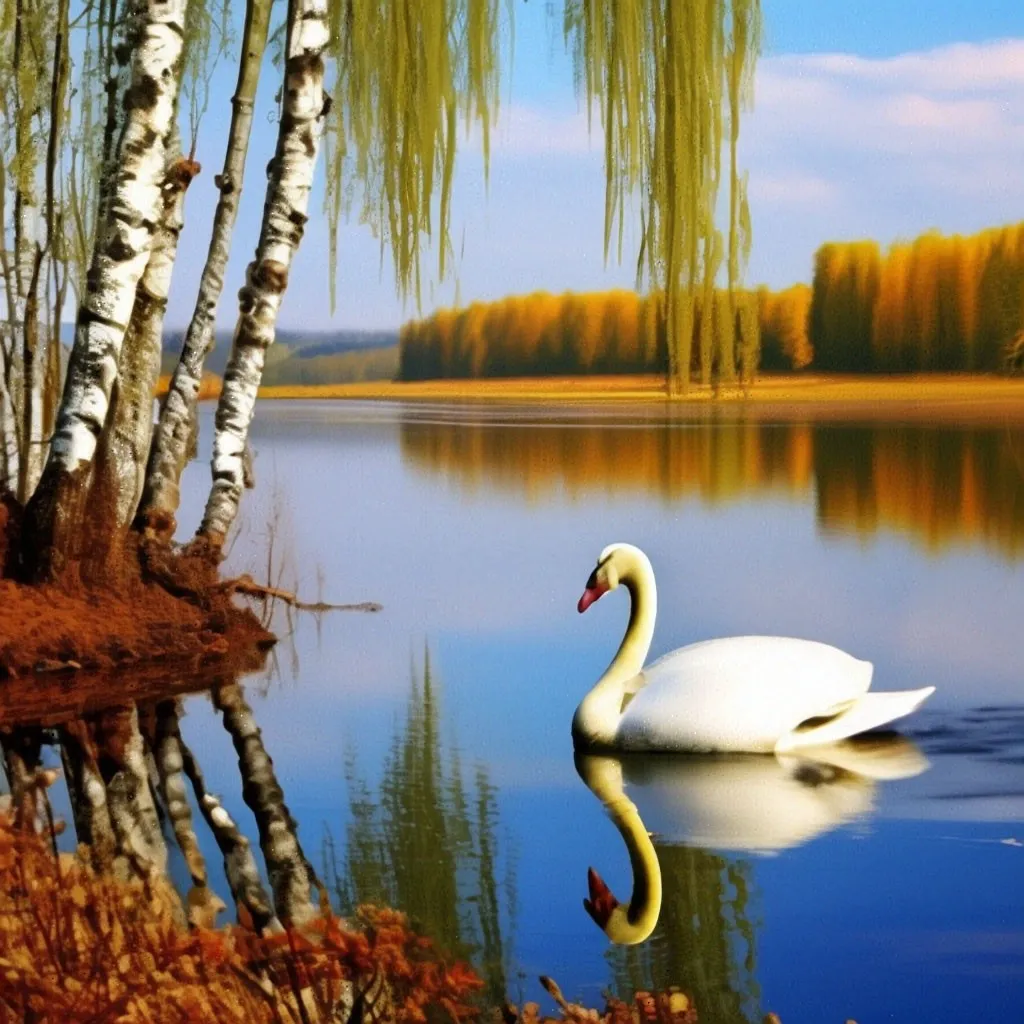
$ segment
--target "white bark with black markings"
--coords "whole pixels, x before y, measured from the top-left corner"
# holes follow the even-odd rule
[[[98,765],[98,756],[92,724],[80,719],[58,729],[62,759],[78,842],[87,846],[94,863],[98,868],[105,869],[114,861],[116,842],[108,808],[106,787]]]
[[[176,125],[169,134],[166,146],[166,171],[163,182],[159,222],[154,233],[148,262],[137,287],[132,315],[125,336],[106,429],[101,440],[99,463],[103,465],[104,483],[111,493],[111,504],[116,514],[116,522],[110,525],[122,528],[132,521],[141,498],[153,427],[153,396],[159,375],[164,317],[183,219],[185,194],[195,168],[182,158]]]
[[[154,230],[159,221],[164,168],[164,143],[175,109],[187,0],[146,0],[140,15],[138,45],[133,56],[131,84],[125,98],[125,129],[119,151],[109,207],[97,231],[97,239],[78,316],[68,376],[45,473],[69,473],[92,460],[106,417],[126,329],[132,313],[137,285],[149,261]]]
[[[271,0],[248,0],[242,42],[241,57],[223,169],[216,179],[219,191],[209,249],[200,282],[196,304],[183,343],[181,355],[173,373],[152,442],[141,509],[142,517],[160,520],[166,533],[173,533],[173,518],[178,510],[180,477],[192,451],[198,398],[205,358],[213,346],[216,312],[221,294],[241,192],[259,75],[268,34]]]
[[[167,851],[152,794],[143,738],[140,731],[137,708],[133,705],[127,708],[106,710],[103,714],[106,739],[103,763],[108,809],[116,841],[117,853],[125,859],[132,870],[142,877],[162,876],[167,866]]]
[[[2,340],[0,340],[0,491],[5,489],[11,493],[16,493],[18,478],[18,440],[13,401],[6,384],[6,355]]]
[[[263,743],[261,732],[239,685],[229,684],[213,691],[214,705],[221,711],[225,728],[230,734],[238,756],[243,783],[243,798],[252,811],[258,826],[260,842],[278,916],[286,925],[299,925],[316,915],[311,896],[315,880],[313,871],[298,840],[297,826],[288,809],[270,757]]]
[[[244,455],[258,387],[261,380],[267,348],[273,343],[277,318],[294,255],[303,233],[325,113],[322,54],[328,40],[326,0],[292,0],[289,6],[289,47],[285,71],[284,99],[276,152],[269,170],[269,182],[259,243],[239,296],[239,317],[216,414],[212,466],[213,481],[199,533],[217,543],[222,543],[235,518],[244,485]]]
[[[216,795],[208,791],[202,772],[190,749],[178,736],[182,762],[182,770],[191,783],[197,802],[223,856],[225,872],[236,906],[247,911],[257,932],[282,930],[276,916],[271,901],[264,888],[259,869],[248,840]]]

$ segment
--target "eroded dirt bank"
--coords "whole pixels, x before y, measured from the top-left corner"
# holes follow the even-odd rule
[[[249,660],[246,652],[263,651],[275,641],[251,610],[240,605],[231,582],[221,579],[217,552],[199,547],[179,551],[151,544],[133,534],[126,540],[122,559],[109,572],[88,574],[94,582],[87,585],[73,565],[57,584],[27,585],[19,581],[14,557],[19,529],[19,511],[16,504],[0,502],[0,680],[31,673],[61,670],[108,670],[128,665],[171,664],[184,670],[226,659]]]

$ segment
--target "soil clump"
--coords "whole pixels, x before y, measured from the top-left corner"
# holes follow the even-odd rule
[[[89,546],[85,545],[79,564],[67,565],[57,581],[31,585],[20,581],[15,556],[19,546],[20,510],[10,499],[0,501],[0,680],[41,672],[91,670],[108,671],[124,667],[156,664],[184,673],[224,660],[252,661],[252,652],[265,652],[276,640],[250,609],[237,604],[232,581],[220,578],[220,550],[196,541],[182,549],[129,530],[120,547],[119,557],[100,570],[87,565]]]

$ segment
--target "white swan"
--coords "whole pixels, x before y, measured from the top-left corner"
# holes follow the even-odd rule
[[[624,638],[611,664],[576,710],[571,727],[575,746],[584,748],[645,751],[778,753],[795,749],[829,744],[893,721],[914,711],[935,689],[869,694],[873,666],[824,643],[783,637],[745,636],[704,641],[675,650],[644,669],[656,619],[656,590],[652,565],[643,551],[629,544],[614,544],[604,549],[578,603],[580,613],[606,593],[624,584],[631,596],[630,618]]]

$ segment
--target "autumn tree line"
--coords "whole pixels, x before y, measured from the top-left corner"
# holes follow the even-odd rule
[[[816,252],[812,285],[798,284],[781,291],[741,290],[716,289],[699,296],[691,324],[689,379],[703,383],[747,381],[757,369],[847,372],[1024,371],[1024,227],[1023,223],[963,236],[929,232],[912,241],[895,243],[885,251],[875,242],[826,243]],[[663,302],[657,295],[639,296],[626,290],[554,296],[543,292],[437,312],[427,319],[407,323],[400,334],[401,379],[615,373],[668,373],[669,357]]]
[[[883,253],[875,243],[826,244],[816,253],[809,327],[816,368],[848,371],[1019,371],[1024,353],[1020,340],[1024,329],[1024,222],[964,237],[927,233],[910,242],[896,243]]]
[[[440,310],[424,320],[407,323],[400,332],[399,379],[455,378],[626,373],[669,373],[675,347],[669,347],[664,302],[659,295],[640,296],[624,289],[610,292],[554,295],[542,292],[487,303],[476,302],[461,310]],[[750,380],[758,364],[760,344],[757,293],[742,291],[731,296],[722,288],[698,299],[689,321],[689,379],[705,383]]]

